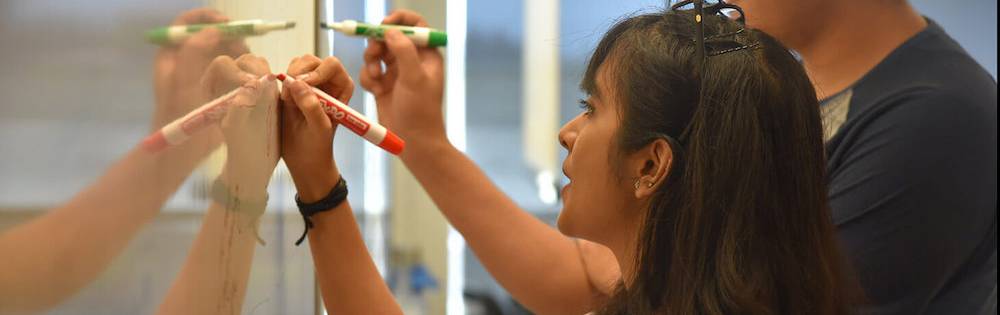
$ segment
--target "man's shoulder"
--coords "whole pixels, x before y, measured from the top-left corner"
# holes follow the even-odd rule
[[[899,47],[853,87],[853,92],[848,120],[856,119],[860,116],[873,115],[877,116],[893,110],[911,106],[919,107],[933,116],[940,115],[979,115],[992,113],[995,122],[997,91],[997,84],[990,74],[978,64],[975,60],[938,26],[931,22],[927,29]]]

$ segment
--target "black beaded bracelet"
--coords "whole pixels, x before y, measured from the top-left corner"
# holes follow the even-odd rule
[[[305,224],[305,229],[301,237],[295,243],[296,246],[300,245],[305,238],[310,228],[314,228],[310,217],[314,214],[332,209],[344,202],[347,198],[348,191],[346,181],[341,177],[338,182],[325,198],[313,203],[303,203],[297,194],[295,200],[301,214],[302,214]]]

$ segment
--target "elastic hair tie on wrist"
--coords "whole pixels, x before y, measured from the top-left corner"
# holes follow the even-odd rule
[[[297,193],[295,199],[300,213],[303,217],[305,225],[305,229],[302,235],[295,243],[297,247],[304,241],[310,229],[314,227],[311,216],[317,213],[330,210],[338,206],[346,200],[348,192],[346,181],[341,177],[338,182],[324,198],[313,203],[306,203],[302,202]]]

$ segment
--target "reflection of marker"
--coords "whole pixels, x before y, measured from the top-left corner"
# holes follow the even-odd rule
[[[235,38],[260,35],[266,34],[271,31],[289,29],[295,27],[295,22],[287,21],[242,20],[224,23],[180,25],[156,28],[146,32],[146,39],[153,43],[161,45],[178,43],[200,31],[205,28],[215,28],[220,30],[224,37],[229,38]]]
[[[345,20],[345,21],[328,24],[324,22],[319,23],[321,28],[332,29],[348,35],[356,36],[369,37],[378,40],[383,40],[385,30],[390,29],[398,29],[418,46],[425,47],[435,47],[446,46],[447,42],[447,36],[445,32],[431,28],[383,24],[381,25],[362,23],[352,20]]]
[[[209,102],[190,112],[186,115],[169,123],[143,140],[141,146],[152,152],[157,152],[169,146],[178,145],[189,139],[192,135],[210,125],[219,122],[226,114],[229,106],[241,91],[245,91],[248,87],[239,87]],[[272,82],[276,76],[268,74],[261,77],[258,81],[262,83]],[[256,88],[260,89],[269,87],[263,84]]]
[[[397,156],[403,149],[405,145],[404,141],[391,131],[376,122],[370,120],[335,98],[327,94],[318,88],[312,87],[312,89],[323,106],[325,112],[339,123],[370,142]],[[286,83],[290,83],[296,80],[284,74],[277,74],[277,78]]]

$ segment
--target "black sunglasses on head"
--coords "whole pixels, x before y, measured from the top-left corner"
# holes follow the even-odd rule
[[[695,13],[696,35],[695,41],[698,54],[703,59],[709,57],[746,49],[754,49],[760,46],[759,42],[748,44],[744,44],[734,47],[718,50],[709,50],[707,43],[722,42],[718,39],[730,37],[740,34],[746,31],[745,24],[745,15],[742,9],[738,6],[727,3],[721,0],[710,1],[704,0],[684,0],[671,5],[671,11],[684,11],[693,10]],[[704,17],[706,14],[713,15],[720,15],[725,18],[735,20],[741,27],[735,31],[707,36],[704,35]]]

